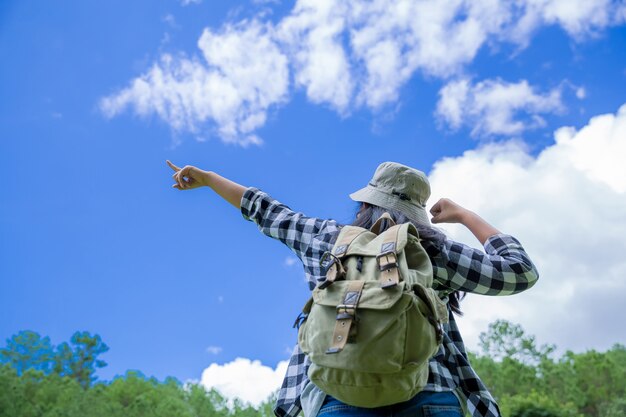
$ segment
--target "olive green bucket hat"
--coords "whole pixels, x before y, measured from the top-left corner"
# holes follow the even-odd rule
[[[384,162],[379,165],[367,186],[351,194],[350,199],[359,202],[364,202],[382,207],[382,208],[400,211],[410,219],[418,223],[429,226],[431,225],[425,207],[427,201],[431,194],[430,185],[426,174],[416,169],[394,162]]]

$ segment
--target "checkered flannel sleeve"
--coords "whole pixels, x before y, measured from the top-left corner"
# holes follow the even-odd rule
[[[533,286],[538,278],[538,271],[519,241],[510,235],[502,234],[496,234],[487,239],[484,245],[485,252],[452,240],[447,239],[440,253],[434,255],[434,274],[439,284],[451,290],[457,290],[486,295],[494,295],[498,296],[516,294]]]
[[[328,221],[321,219],[306,216],[302,213],[294,211],[287,206],[277,201],[266,193],[254,187],[249,187],[243,194],[241,202],[241,213],[244,218],[257,224],[260,231],[266,235],[282,242],[295,253],[305,266],[309,263],[306,255],[307,249],[316,234],[325,227]]]

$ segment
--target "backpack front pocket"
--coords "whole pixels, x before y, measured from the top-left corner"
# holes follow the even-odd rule
[[[327,352],[332,343],[338,312],[337,306],[341,305],[349,281],[340,281],[323,290],[314,289],[313,298],[314,302],[307,319],[301,327],[299,333],[299,343],[304,352],[308,354],[313,362],[321,366],[365,372],[386,373],[398,372],[404,365],[405,350],[407,343],[406,339],[407,315],[413,307],[413,295],[403,291],[402,285],[384,291],[377,282],[365,282],[351,325],[350,338],[343,349],[337,353],[331,354]]]

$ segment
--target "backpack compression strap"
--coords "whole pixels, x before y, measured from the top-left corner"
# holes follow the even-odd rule
[[[400,279],[398,267],[398,259],[396,251],[398,238],[400,230],[403,225],[395,225],[388,229],[382,233],[384,237],[380,252],[376,257],[381,272],[380,277],[380,284],[381,288],[386,289],[394,287],[399,283]]]
[[[356,337],[356,328],[354,325],[356,310],[360,296],[362,292],[365,281],[357,280],[349,282],[347,290],[342,303],[337,306],[337,312],[336,323],[332,338],[332,343],[331,347],[327,349],[326,354],[332,354],[340,352],[345,346],[348,341],[349,337]]]

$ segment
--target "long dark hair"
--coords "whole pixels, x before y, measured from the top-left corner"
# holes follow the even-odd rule
[[[443,246],[446,239],[445,234],[436,228],[418,223],[410,219],[400,211],[391,209],[386,209],[379,206],[366,203],[359,203],[356,209],[355,219],[350,225],[357,226],[367,229],[371,228],[374,223],[384,212],[388,212],[396,224],[411,222],[416,228],[419,234],[420,238],[432,245],[439,251]],[[452,311],[459,315],[463,314],[460,308],[460,301],[467,295],[463,292],[455,291],[449,294],[448,303]],[[392,226],[385,219],[381,225],[380,232],[381,232]],[[337,236],[333,237],[332,244],[336,241]]]

